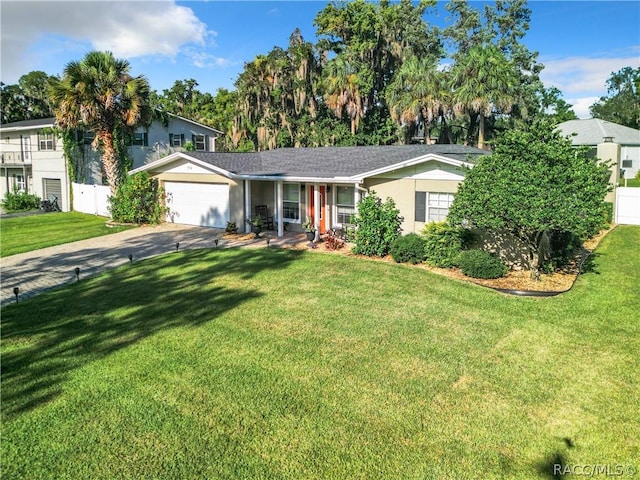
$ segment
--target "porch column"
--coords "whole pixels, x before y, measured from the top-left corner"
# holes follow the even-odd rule
[[[244,180],[244,213],[242,221],[244,225],[244,233],[250,233],[251,227],[246,220],[251,218],[251,180]]]
[[[277,227],[277,237],[284,237],[283,207],[283,182],[279,180],[276,184],[276,205]]]
[[[358,200],[359,194],[358,196],[359,190],[359,185],[360,184],[356,183],[354,185],[354,211],[356,215],[358,212]]]
[[[319,228],[320,224],[320,210],[321,204],[320,206],[321,201],[319,185],[318,183],[314,183],[314,219],[315,235],[314,242],[318,242],[320,238]]]

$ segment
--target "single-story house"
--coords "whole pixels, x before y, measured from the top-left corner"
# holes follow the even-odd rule
[[[640,168],[640,130],[635,129],[600,119],[585,119],[583,120],[572,120],[560,123],[556,126],[564,136],[570,136],[574,146],[591,146],[596,156],[597,145],[604,143],[614,143],[620,145],[620,178],[634,178]]]
[[[286,230],[298,232],[308,216],[321,234],[349,222],[363,193],[373,191],[381,198],[393,197],[403,219],[403,233],[419,232],[426,222],[444,220],[467,167],[471,168],[480,156],[488,154],[485,150],[458,145],[435,144],[431,145],[296,148],[286,148],[260,152],[238,153],[178,152],[133,170],[131,174],[143,171],[158,179],[165,190],[170,211],[169,219],[176,223],[225,228],[228,222],[234,222],[240,230],[248,231],[247,219],[253,216],[257,205],[266,205],[274,218],[278,237]]]

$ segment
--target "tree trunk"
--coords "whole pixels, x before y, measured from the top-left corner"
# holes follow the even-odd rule
[[[484,144],[485,122],[485,116],[481,112],[480,117],[479,123],[478,138],[478,148],[482,149],[484,148]]]
[[[115,149],[113,132],[109,131],[97,132],[96,136],[99,140],[102,151],[102,163],[107,179],[108,184],[110,188],[111,195],[115,195],[119,183],[118,166]]]

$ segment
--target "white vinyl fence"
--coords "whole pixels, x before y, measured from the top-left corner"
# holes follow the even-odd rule
[[[616,202],[615,223],[621,224],[640,225],[640,188],[626,187],[618,187],[616,190]]]
[[[110,190],[108,186],[96,185],[89,185],[72,183],[73,199],[73,210],[75,211],[109,217],[110,215],[108,208],[109,205],[108,198],[110,194]]]

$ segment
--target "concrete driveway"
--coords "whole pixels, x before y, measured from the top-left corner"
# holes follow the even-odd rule
[[[254,240],[241,237],[231,240],[223,238],[224,230],[166,223],[158,226],[146,226],[108,235],[47,248],[26,253],[14,255],[1,259],[1,281],[0,304],[15,302],[14,287],[19,287],[19,300],[28,298],[44,291],[76,281],[75,267],[80,268],[80,278],[86,278],[120,266],[129,262],[129,254],[136,261],[174,251],[178,242],[179,249],[208,248],[215,248],[215,238],[219,239],[218,248],[237,246],[266,246],[265,239]],[[279,246],[299,243],[301,236],[290,236],[280,239],[274,238],[270,245]],[[275,232],[268,232],[267,235],[275,236]]]

